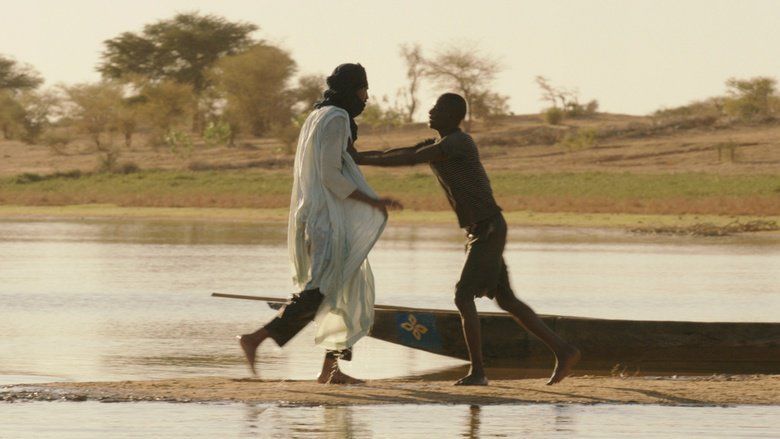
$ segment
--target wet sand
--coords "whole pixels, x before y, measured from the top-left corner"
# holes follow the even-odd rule
[[[556,386],[547,386],[544,379],[510,380],[493,380],[488,387],[456,387],[449,381],[400,380],[373,380],[361,385],[343,386],[319,384],[313,381],[278,381],[221,377],[189,378],[143,381],[52,383],[33,385],[17,385],[0,388],[0,400],[14,402],[27,400],[46,401],[61,400],[78,401],[93,400],[107,402],[148,401],[189,402],[237,402],[324,406],[389,404],[472,404],[476,405],[545,403],[550,404],[601,404],[722,405],[750,404],[755,405],[780,405],[780,375],[753,375],[748,376],[668,377],[635,377],[627,378],[586,376],[569,378]]]

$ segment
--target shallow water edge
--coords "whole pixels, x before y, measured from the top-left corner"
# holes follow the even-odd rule
[[[385,404],[457,404],[480,405],[531,404],[643,404],[685,406],[763,405],[780,405],[780,375],[716,375],[703,377],[599,377],[591,376],[571,377],[554,386],[547,386],[544,379],[510,380],[494,380],[487,386],[468,387],[452,385],[452,381],[402,380],[370,380],[364,384],[344,386],[318,384],[314,381],[266,380],[251,378],[210,377],[136,381],[56,383],[7,386],[0,388],[0,401],[63,401],[146,402],[150,401],[215,403],[234,402],[280,404],[288,406],[354,406]]]

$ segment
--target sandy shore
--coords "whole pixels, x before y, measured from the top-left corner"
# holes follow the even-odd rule
[[[780,375],[756,375],[751,376],[667,377],[620,378],[587,376],[570,378],[556,386],[546,386],[544,379],[512,380],[493,380],[488,387],[456,387],[449,381],[398,380],[373,380],[361,385],[346,386],[322,385],[312,381],[273,381],[219,377],[189,378],[143,381],[55,383],[7,386],[0,390],[0,400],[9,401],[37,400],[41,401],[62,400],[78,401],[93,400],[108,402],[143,401],[191,402],[242,402],[296,405],[435,404],[473,404],[477,405],[538,403],[557,404],[599,404],[728,405],[744,404],[769,405],[780,405]]]

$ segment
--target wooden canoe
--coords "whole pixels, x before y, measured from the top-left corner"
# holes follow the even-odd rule
[[[668,373],[705,373],[780,374],[780,323],[697,322],[621,320],[542,315],[542,320],[558,334],[581,349],[583,359],[577,368],[581,370],[635,373],[663,372]],[[375,305],[375,321],[370,336],[385,341],[433,353],[466,360],[468,356],[457,311]],[[527,369],[548,368],[553,364],[553,356],[540,341],[523,330],[508,314],[499,312],[480,312],[483,341],[483,354],[487,367],[514,367]],[[265,301],[275,308],[279,308],[287,299],[215,293],[212,296]]]

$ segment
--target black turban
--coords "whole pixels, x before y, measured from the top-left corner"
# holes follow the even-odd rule
[[[320,108],[326,106],[336,106],[345,110],[349,116],[351,132],[353,141],[357,140],[357,133],[358,129],[356,124],[353,119],[361,114],[365,107],[365,103],[357,96],[357,91],[368,86],[366,71],[362,65],[358,64],[345,63],[338,66],[326,80],[328,88],[324,93],[323,98],[315,104],[315,108]]]
[[[362,65],[346,63],[338,66],[330,76],[326,80],[329,89],[339,92],[355,92],[362,88],[368,87],[367,77],[366,72]]]

